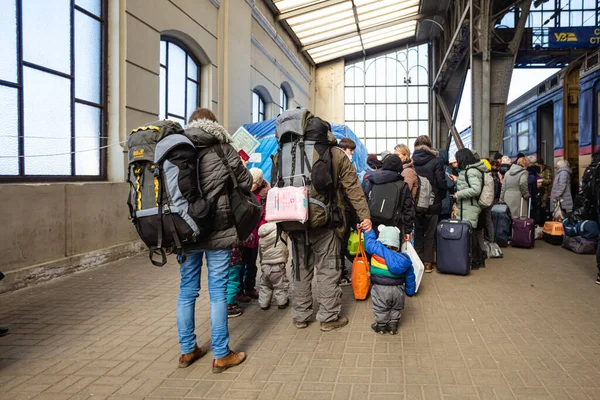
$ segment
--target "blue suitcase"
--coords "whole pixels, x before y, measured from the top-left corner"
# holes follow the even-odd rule
[[[442,273],[461,275],[469,275],[471,268],[472,250],[472,225],[466,221],[452,219],[441,221],[437,227],[436,239],[437,253],[436,262],[438,271]]]
[[[512,227],[512,220],[508,206],[504,204],[497,204],[492,207],[492,219],[493,223],[496,242],[500,247],[507,247],[511,237]]]

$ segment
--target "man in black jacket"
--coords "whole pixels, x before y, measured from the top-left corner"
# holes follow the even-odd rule
[[[429,208],[426,213],[417,213],[415,217],[415,248],[425,267],[425,272],[433,272],[435,236],[437,224],[442,210],[442,200],[448,187],[445,177],[445,168],[444,163],[436,151],[432,149],[432,143],[430,138],[425,135],[421,135],[415,141],[413,159],[414,165],[417,173],[420,178],[426,178],[430,183],[435,194],[434,202]]]

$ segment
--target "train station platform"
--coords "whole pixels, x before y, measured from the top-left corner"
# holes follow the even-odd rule
[[[256,303],[250,305],[242,316],[229,320],[233,349],[247,351],[247,362],[222,374],[211,374],[211,353],[187,369],[177,369],[176,303],[179,274],[175,264],[160,269],[150,266],[144,254],[0,297],[0,326],[9,326],[10,334],[0,338],[0,399],[132,399],[155,398],[300,399],[597,399],[600,388],[600,287],[594,283],[596,270],[594,257],[577,255],[538,241],[534,250],[505,249],[505,259],[488,261],[487,267],[464,277],[427,273],[417,296],[408,298],[399,335],[378,335],[369,330],[373,318],[370,301],[354,302],[349,286],[344,289],[344,306],[351,323],[337,332],[321,333],[317,322],[302,330],[294,329],[289,310],[261,311]],[[197,308],[197,332],[201,345],[209,345],[209,306],[207,292],[203,290]]]

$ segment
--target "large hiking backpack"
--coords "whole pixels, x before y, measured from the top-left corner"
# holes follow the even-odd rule
[[[415,202],[415,211],[418,213],[426,213],[435,200],[435,192],[431,183],[425,176],[418,175],[418,188],[416,197]]]
[[[402,211],[404,199],[404,191],[407,187],[405,181],[399,180],[382,184],[374,185],[369,195],[368,202],[372,222],[375,226],[382,224],[388,226],[395,226],[402,230],[404,225],[399,223],[402,221]]]
[[[185,260],[184,245],[195,241],[210,232],[211,210],[210,204],[204,198],[199,188],[196,151],[194,145],[184,134],[184,130],[178,123],[168,120],[162,120],[145,125],[133,130],[128,138],[128,182],[131,187],[128,202],[132,221],[141,239],[150,248],[149,256],[152,263],[157,266],[163,266],[166,262],[165,249],[176,252],[180,263]],[[156,261],[153,257],[160,254],[162,260]]]
[[[314,228],[330,226],[338,219],[336,208],[331,149],[336,143],[329,138],[329,125],[318,117],[314,117],[308,110],[298,108],[285,111],[276,120],[276,136],[279,143],[279,151],[273,158],[272,187],[282,188],[290,186],[307,188],[308,198],[308,220],[304,223],[297,221],[286,221],[279,224],[282,230],[290,232],[304,231],[309,228]]]

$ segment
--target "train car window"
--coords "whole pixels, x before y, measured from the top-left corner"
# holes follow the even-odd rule
[[[512,153],[512,145],[513,141],[512,134],[512,126],[508,126],[504,128],[503,147],[503,153],[504,155],[508,155]]]
[[[529,123],[527,119],[517,123],[517,151],[522,152],[520,151],[525,151],[529,150]]]

